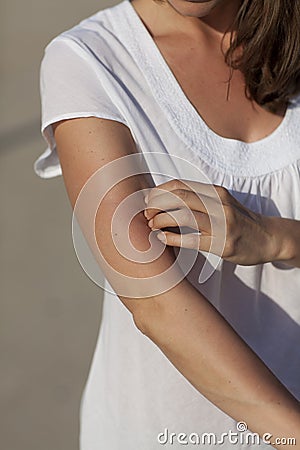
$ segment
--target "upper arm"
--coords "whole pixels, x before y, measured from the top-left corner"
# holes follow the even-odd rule
[[[91,117],[88,118],[78,118],[69,120],[65,120],[55,123],[53,127],[57,150],[61,165],[64,179],[70,200],[73,207],[80,191],[89,178],[99,169],[111,162],[117,159],[136,152],[136,147],[129,129],[124,125],[115,121]],[[146,185],[145,178],[140,176],[137,182],[139,186]],[[128,186],[129,190],[133,183],[129,181]]]
[[[48,166],[55,164],[54,171],[57,175],[61,169],[68,194],[77,217],[78,198],[82,198],[83,187],[90,186],[95,176],[109,186],[111,171],[110,163],[117,162],[117,170],[121,178],[127,168],[122,166],[124,162],[121,158],[138,153],[132,136],[127,126],[127,121],[117,101],[110,98],[110,94],[118,92],[121,99],[123,95],[123,86],[106,67],[105,57],[109,57],[109,49],[98,45],[97,58],[89,50],[90,45],[93,51],[93,41],[83,44],[76,40],[65,37],[55,40],[47,47],[41,69],[42,129],[49,146],[38,168],[39,174],[47,175]],[[162,313],[161,305],[167,305],[166,314],[170,319],[170,305],[175,310],[176,302],[187,301],[189,297],[186,288],[188,283],[176,265],[173,250],[167,247],[154,257],[147,255],[146,250],[150,248],[149,239],[150,231],[143,213],[144,205],[141,201],[137,213],[128,225],[127,217],[118,205],[130,198],[132,194],[153,186],[153,179],[139,170],[140,156],[130,163],[136,175],[125,178],[110,189],[102,200],[96,213],[94,223],[85,224],[85,211],[87,205],[83,205],[83,213],[79,219],[80,226],[106,277],[127,308],[132,312],[136,322],[138,310],[139,323],[143,322],[140,317],[150,317],[158,304],[157,313]],[[123,252],[124,243],[130,250],[130,243],[133,251]],[[157,239],[153,239],[155,246],[163,246]],[[134,247],[140,252],[136,258]],[[112,222],[117,231],[112,230]],[[99,256],[99,249],[102,255],[102,260]],[[118,238],[115,246],[114,237]]]
[[[118,183],[109,190],[101,202],[97,211],[95,223],[95,233],[98,246],[106,263],[102,268],[110,283],[125,305],[133,314],[149,305],[153,308],[154,303],[153,298],[157,299],[167,291],[175,286],[181,273],[174,263],[174,255],[172,250],[167,248],[155,260],[150,260],[146,253],[150,246],[149,241],[150,230],[140,206],[137,205],[137,212],[129,225],[120,212],[117,223],[118,242],[126,243],[125,247],[131,243],[140,253],[136,260],[118,249],[113,239],[112,220],[121,201],[130,201],[130,195],[143,189],[152,187],[153,183],[150,175],[138,173],[138,164],[134,170],[136,175],[126,178]],[[126,126],[117,122],[98,118],[82,118],[59,122],[54,125],[54,133],[65,184],[73,208],[83,187],[93,174],[113,161],[123,157],[137,153],[136,146],[129,130]],[[100,176],[104,176],[106,185],[110,176],[105,167]],[[154,284],[151,280],[155,280],[156,295],[152,295],[150,291]],[[118,168],[120,172],[120,179],[124,175],[122,169],[124,163],[122,161]],[[113,271],[107,271],[107,264]],[[172,266],[171,271],[166,270]]]

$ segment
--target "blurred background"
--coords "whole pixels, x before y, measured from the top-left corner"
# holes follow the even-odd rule
[[[101,316],[102,291],[89,280],[79,265],[72,245],[71,230],[71,211],[61,177],[50,180],[40,180],[33,171],[33,162],[46,147],[40,132],[39,68],[45,46],[53,37],[101,9],[114,5],[119,1],[89,0],[82,1],[66,0],[29,0],[25,2],[14,0],[1,0],[0,9],[1,85],[0,106],[1,116],[0,125],[1,225],[0,338],[1,363],[0,390],[0,432],[1,448],[11,450],[78,450],[80,400],[88,373],[98,333]]]

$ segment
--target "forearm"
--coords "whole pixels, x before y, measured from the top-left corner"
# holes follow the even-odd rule
[[[185,279],[168,291],[161,290],[161,294],[143,299],[134,299],[119,295],[126,307],[132,312],[136,325],[147,336],[163,351],[166,356],[194,387],[214,404],[235,419],[245,421],[251,430],[260,434],[270,433],[275,437],[294,437],[295,430],[300,430],[300,411],[299,404],[246,344],[242,340],[204,296],[191,286],[189,282]],[[102,215],[100,210],[96,235],[107,260],[121,273],[126,273],[131,279],[130,284],[134,287],[134,280],[130,277],[147,278],[165,270],[172,262],[170,248],[156,262],[144,264],[133,263],[122,259],[114,247],[108,227],[114,208],[111,201],[105,207],[107,221],[101,220]],[[141,250],[146,250],[149,232],[146,222],[142,216],[137,216],[133,223],[131,232],[133,244]]]
[[[300,430],[299,405],[204,297],[185,280],[175,283],[172,289],[168,289],[169,279],[164,276],[153,286],[161,293],[153,297],[149,296],[150,291],[145,283],[143,293],[134,285],[138,279],[149,279],[157,274],[161,274],[174,263],[174,255],[168,248],[158,257],[151,262],[142,261],[134,262],[128,254],[125,258],[114,244],[113,237],[118,237],[120,244],[128,240],[126,222],[121,216],[117,222],[117,229],[112,229],[112,219],[119,203],[139,190],[153,185],[141,176],[128,178],[109,191],[99,207],[95,223],[86,217],[94,217],[94,196],[110,178],[106,171],[105,174],[89,193],[91,206],[89,211],[89,198],[81,204],[81,208],[77,209],[76,216],[97,260],[97,252],[93,243],[95,233],[97,242],[106,263],[116,270],[116,276],[107,273],[104,267],[104,273],[125,305],[131,312],[138,327],[156,343],[170,360],[197,389],[226,413],[237,419],[244,419],[252,430],[262,433],[266,432],[281,436],[292,435],[293,430]],[[91,118],[62,121],[55,129],[57,148],[70,201],[74,205],[83,187],[92,174],[112,161],[135,152],[135,145],[128,129],[123,125],[115,122]],[[143,214],[139,213],[133,218],[129,233],[134,247],[144,253],[149,247],[149,228]],[[124,159],[116,174],[124,175]],[[139,170],[140,158],[137,158],[137,170],[130,164],[135,173],[144,173]],[[136,293],[143,294],[146,298],[137,298]],[[174,269],[175,278],[181,275]],[[126,292],[128,297],[119,293]]]
[[[155,314],[146,315],[140,319],[140,327],[143,331],[164,353],[174,365],[191,383],[195,388],[222,410],[235,419],[245,421],[251,430],[260,434],[271,433],[275,437],[291,436],[297,438],[300,445],[300,409],[298,403],[279,382],[255,354],[241,339],[230,326],[203,296],[193,289],[190,284],[183,282],[176,292],[176,297],[162,297],[156,301],[161,305]]]
[[[300,221],[296,220],[279,217],[264,216],[264,220],[268,231],[272,236],[272,248],[270,252],[270,261],[281,261],[288,265],[300,268]]]
[[[300,443],[300,435],[295,436],[295,430],[300,430],[300,411],[299,404],[285,388],[235,332],[204,296],[191,286],[189,282],[185,279],[169,290],[165,290],[163,283],[169,279],[160,276],[161,286],[160,294],[143,298],[132,298],[128,295],[120,295],[124,286],[114,277],[110,279],[110,275],[105,273],[113,287],[125,305],[130,311],[138,328],[156,344],[174,365],[197,390],[218,407],[234,419],[246,421],[251,431],[261,434],[270,433],[275,437],[296,437]],[[99,209],[96,224],[96,235],[99,246],[107,262],[116,269],[117,273],[127,275],[133,294],[137,294],[136,283],[139,278],[144,280],[163,272],[173,263],[169,248],[155,262],[139,264],[121,256],[112,239],[112,235],[121,233],[122,240],[126,238],[123,229],[123,221],[119,219],[120,228],[112,232],[110,224],[115,210],[113,190]],[[148,238],[150,232],[143,214],[138,214],[132,222],[130,232],[133,246],[144,252],[149,245]],[[148,289],[146,283],[140,297],[147,297]],[[125,187],[120,187],[121,194],[126,197]]]

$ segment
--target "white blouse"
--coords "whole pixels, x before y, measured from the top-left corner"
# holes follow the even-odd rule
[[[252,210],[266,215],[300,219],[300,102],[298,98],[291,103],[282,122],[274,132],[259,141],[248,143],[222,137],[210,129],[187,98],[150,35],[129,0],[124,0],[118,5],[99,12],[57,37],[47,46],[41,69],[42,129],[48,148],[35,163],[35,172],[45,178],[61,175],[61,171],[51,124],[61,119],[92,116],[115,120],[124,124],[129,128],[140,152],[162,153],[166,158],[152,156],[149,167],[157,185],[166,179],[171,167],[176,178],[195,179],[187,166],[178,162],[180,158],[198,168],[213,184],[225,186],[235,198]],[[81,404],[81,450],[154,450],[162,447],[176,449],[187,447],[211,448],[213,442],[226,449],[236,449],[249,448],[271,448],[266,444],[256,445],[253,437],[232,419],[205,399],[174,367],[156,346],[136,329],[130,314],[113,292],[105,292],[102,322],[90,372]],[[196,288],[201,291],[292,393],[300,401],[300,269],[277,263],[270,263],[253,266],[242,266],[223,261],[204,284],[198,284]],[[205,255],[200,253],[198,264],[200,271]]]

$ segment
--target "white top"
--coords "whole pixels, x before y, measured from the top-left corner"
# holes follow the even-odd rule
[[[65,118],[94,116],[116,120],[128,126],[140,151],[173,154],[197,166],[207,175],[212,183],[225,186],[238,200],[251,209],[266,215],[274,215],[300,220],[300,103],[296,100],[290,105],[280,126],[268,136],[256,142],[248,143],[221,137],[208,127],[187,98],[129,0],[125,0],[116,6],[99,12],[57,37],[47,46],[41,69],[42,132],[49,145],[47,150],[35,163],[35,173],[46,178],[62,174],[57,157],[51,124]],[[180,449],[184,444],[177,441],[192,440],[187,446],[195,448],[196,432],[202,440],[202,432],[212,432],[220,439],[221,433],[236,432],[236,422],[211,404],[189,384],[155,345],[135,328],[130,314],[116,296],[107,292],[104,299],[103,318],[95,352],[81,407],[81,450],[154,450],[162,447]],[[208,282],[197,286],[300,401],[300,269],[273,263],[254,266],[241,266],[223,261]],[[171,159],[163,168],[162,159],[152,162],[151,171],[165,173],[172,167],[177,177],[188,179],[190,174],[184,167]],[[225,437],[224,449],[242,449],[243,445],[230,443]],[[168,428],[168,444],[163,445],[167,434],[156,437]],[[251,445],[246,448],[271,448],[266,445]],[[164,179],[153,175],[155,182],[159,183]],[[170,433],[176,433],[172,445]]]

